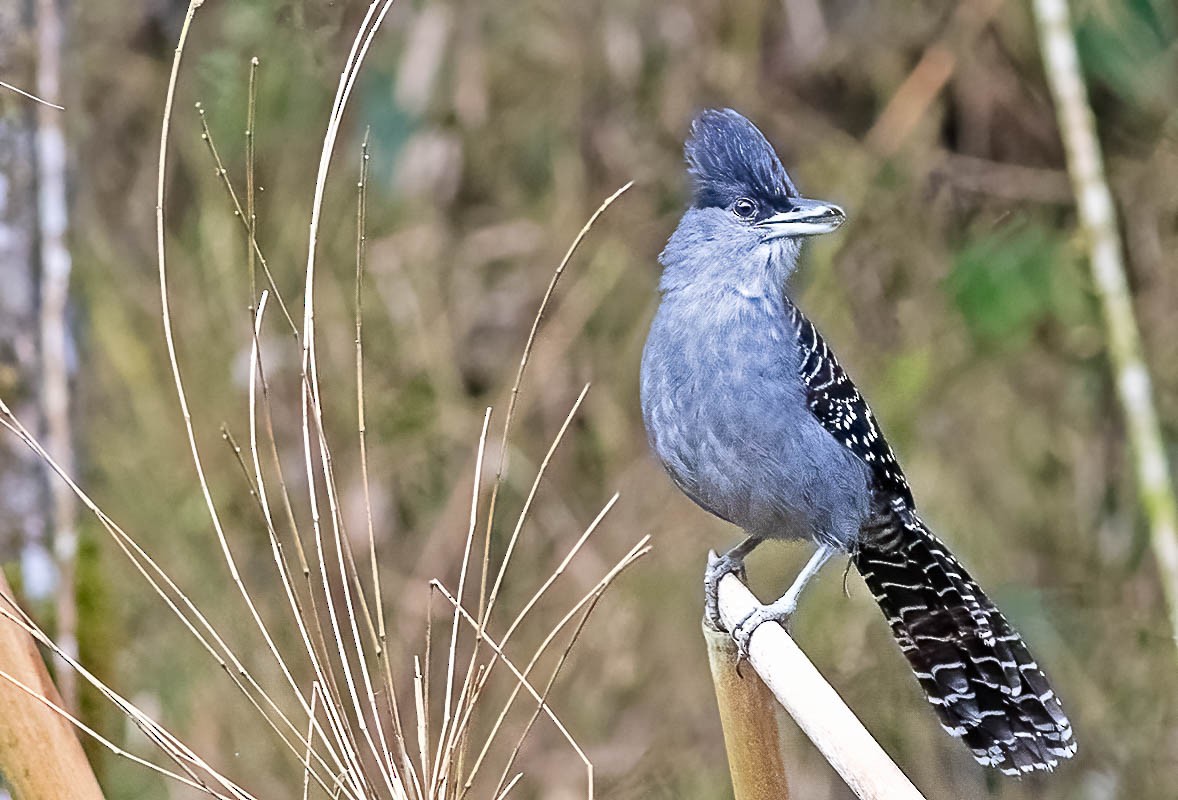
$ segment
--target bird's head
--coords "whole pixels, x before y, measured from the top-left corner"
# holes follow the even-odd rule
[[[845,221],[844,211],[835,204],[801,197],[773,148],[755,125],[734,110],[704,110],[694,119],[685,148],[686,159],[694,184],[694,208],[713,211],[714,224],[721,222],[734,233],[742,231],[742,238],[768,241],[827,233],[836,229]]]
[[[684,151],[694,186],[693,199],[660,257],[664,269],[660,285],[664,293],[691,286],[704,291],[719,287],[725,291],[736,289],[747,296],[765,296],[782,290],[797,264],[802,243],[806,237],[836,230],[846,218],[838,205],[801,197],[771,145],[754,125],[734,110],[705,110],[694,119]]]

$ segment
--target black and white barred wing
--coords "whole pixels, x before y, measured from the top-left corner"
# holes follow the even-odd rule
[[[811,412],[828,432],[865,462],[872,474],[874,484],[872,488],[884,495],[902,498],[907,508],[915,508],[908,483],[890,446],[883,435],[869,406],[810,320],[790,303],[789,310],[801,355],[801,376],[807,388],[807,400]]]
[[[828,432],[865,462],[872,473],[873,515],[862,532],[852,559],[884,613],[896,639],[945,730],[967,743],[978,762],[1013,775],[1051,769],[1077,751],[1072,729],[1052,688],[1020,637],[959,562],[915,514],[915,506],[907,480],[868,405],[811,322],[793,305],[789,309],[802,356],[800,366],[811,412]]]

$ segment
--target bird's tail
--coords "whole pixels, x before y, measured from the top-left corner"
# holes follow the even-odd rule
[[[860,544],[852,559],[888,620],[897,641],[946,731],[963,740],[979,763],[1012,775],[1051,769],[1077,751],[1072,728],[1054,692],[1022,640],[949,550],[914,516],[890,543]]]

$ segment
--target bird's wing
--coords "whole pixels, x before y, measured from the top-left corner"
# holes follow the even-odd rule
[[[890,446],[883,435],[869,406],[827,345],[814,325],[796,306],[789,303],[789,313],[797,335],[801,376],[807,389],[807,400],[810,411],[829,433],[866,463],[872,475],[874,491],[889,504],[894,499],[902,500],[907,509],[915,507],[907,480]]]

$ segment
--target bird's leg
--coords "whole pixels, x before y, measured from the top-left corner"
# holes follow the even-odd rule
[[[831,545],[820,545],[785,594],[778,600],[770,604],[761,606],[751,613],[735,627],[732,633],[742,657],[747,657],[749,644],[753,633],[763,622],[774,621],[784,625],[795,611],[799,596],[809,581],[837,551]]]
[[[710,550],[704,579],[705,597],[705,620],[710,627],[718,631],[724,631],[718,608],[718,586],[721,579],[728,573],[734,573],[743,581],[745,577],[744,559],[764,540],[754,536],[749,536],[721,556]]]

